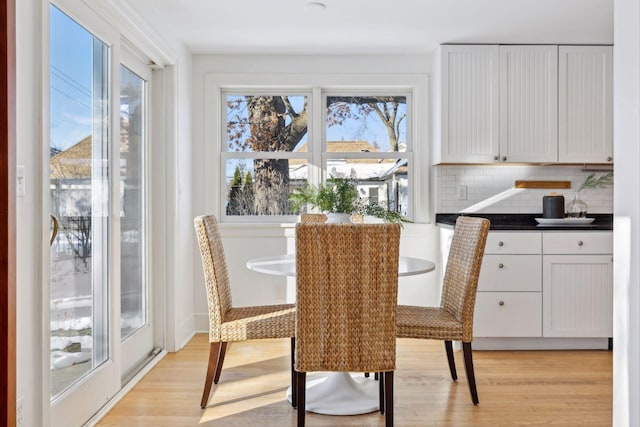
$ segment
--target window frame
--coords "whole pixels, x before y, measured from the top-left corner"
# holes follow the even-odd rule
[[[228,157],[237,157],[238,153],[226,152],[226,105],[224,101],[226,94],[279,94],[311,92],[308,104],[310,121],[307,136],[310,148],[306,154],[298,154],[299,158],[306,158],[309,162],[309,183],[323,182],[327,178],[326,159],[331,158],[406,158],[408,162],[409,186],[409,204],[406,216],[414,222],[428,223],[430,218],[428,190],[429,186],[429,149],[428,120],[418,120],[417,117],[428,117],[428,76],[420,74],[380,75],[376,74],[291,74],[287,73],[265,74],[251,74],[205,73],[204,144],[205,162],[212,161],[220,166],[217,173],[205,167],[203,175],[205,181],[215,183],[211,186],[205,186],[206,194],[202,206],[208,212],[216,212],[222,223],[276,224],[291,223],[297,220],[297,215],[249,216],[226,215],[226,185],[224,165]],[[403,152],[351,153],[326,153],[325,116],[326,97],[338,94],[360,95],[365,94],[394,94],[407,96],[407,150]],[[282,158],[281,153],[263,153],[263,157]],[[259,157],[251,153],[242,153],[242,157],[251,158]],[[417,200],[418,195],[428,195]]]

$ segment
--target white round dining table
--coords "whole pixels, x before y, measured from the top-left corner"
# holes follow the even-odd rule
[[[307,375],[306,397],[305,407],[306,411],[330,415],[356,415],[379,411],[379,382],[370,377],[366,377],[361,373],[335,372],[319,372]],[[295,254],[284,254],[282,255],[268,256],[249,259],[246,263],[247,269],[266,274],[292,277],[296,275],[295,267]],[[435,264],[428,260],[410,257],[399,256],[398,275],[402,277],[427,273],[435,270]],[[291,387],[287,391],[287,398],[291,402]]]
[[[254,271],[267,274],[292,277],[296,275],[295,266],[295,254],[284,254],[282,255],[266,256],[249,259],[246,263],[247,268]],[[399,256],[398,275],[401,277],[421,274],[430,272],[435,269],[435,264],[427,260],[413,257]]]

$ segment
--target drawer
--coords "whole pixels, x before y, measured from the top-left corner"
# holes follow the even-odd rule
[[[537,232],[490,232],[487,239],[485,250],[485,254],[539,254],[542,252],[541,233]]]
[[[478,286],[478,291],[542,291],[542,257],[539,255],[497,255],[489,254],[484,256],[481,268]]]
[[[474,337],[542,337],[542,294],[538,292],[477,292],[474,316]]]
[[[542,237],[544,254],[613,254],[613,243],[612,232],[597,232],[545,232]]]

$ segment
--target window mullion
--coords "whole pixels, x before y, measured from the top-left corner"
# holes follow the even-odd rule
[[[325,132],[324,122],[326,113],[326,104],[323,98],[323,90],[317,86],[312,89],[311,104],[311,120],[309,125],[310,129],[309,135],[312,149],[311,162],[309,166],[309,182],[315,184],[322,182],[324,173],[326,170],[326,163],[323,155],[326,150],[326,146],[324,138]]]

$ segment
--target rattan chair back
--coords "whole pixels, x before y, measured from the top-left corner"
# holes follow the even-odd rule
[[[299,372],[324,371],[382,372],[395,370],[397,288],[400,228],[399,224],[315,224],[299,223],[296,227],[296,259],[297,301],[295,369]]]
[[[473,317],[479,274],[490,224],[487,219],[460,216],[457,220],[451,245],[442,288],[441,307],[455,317],[457,321],[462,322],[462,340],[469,343],[472,339]]]
[[[325,223],[327,219],[327,218],[326,214],[322,213],[304,213],[300,215],[300,221],[304,223]]]
[[[224,250],[216,218],[212,215],[205,215],[194,218],[194,223],[203,266],[209,314],[209,326],[210,342],[221,341],[221,326],[224,320],[224,315],[232,306],[231,292]]]

